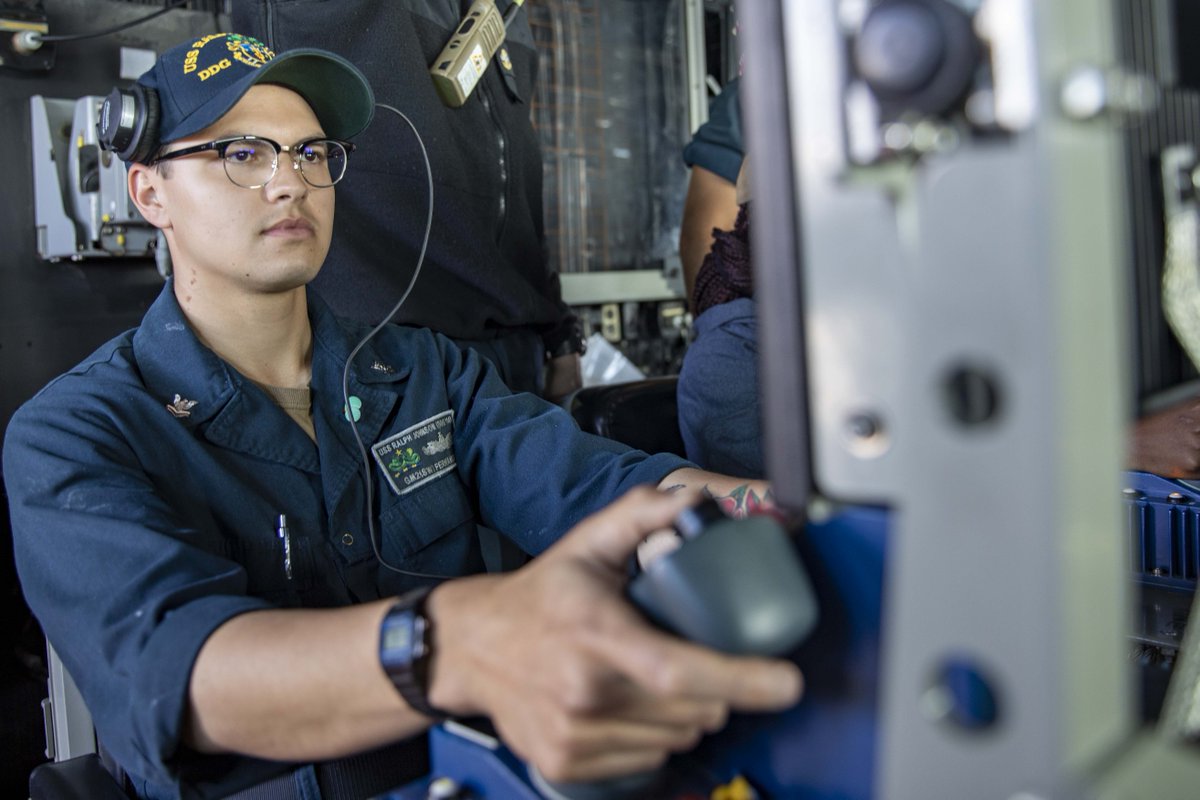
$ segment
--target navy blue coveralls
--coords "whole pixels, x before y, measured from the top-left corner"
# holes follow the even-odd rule
[[[652,484],[688,463],[669,455],[650,456],[581,432],[567,413],[528,394],[511,395],[489,365],[429,330],[388,325],[356,358],[350,380],[351,407],[371,460],[375,507],[366,509],[362,465],[340,389],[345,359],[367,328],[338,319],[310,290],[308,298],[314,339],[311,385],[316,444],[261,390],[206,348],[188,328],[169,283],[137,329],[117,337],[30,400],[10,420],[3,456],[18,569],[27,600],[82,691],[102,740],[145,797],[218,796],[282,770],[280,765],[239,757],[198,755],[180,745],[190,671],[203,641],[236,614],[271,607],[336,607],[398,594],[423,582],[382,568],[368,540],[367,514],[374,514],[385,559],[406,570],[445,576],[481,572],[476,521],[502,532],[531,555],[543,551],[582,517],[602,507],[636,484]],[[277,518],[284,514],[290,531],[291,577],[286,572]]]

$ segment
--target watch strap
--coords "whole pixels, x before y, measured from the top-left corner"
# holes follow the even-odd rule
[[[433,587],[422,587],[402,595],[389,610],[381,623],[379,649],[381,665],[398,692],[410,708],[426,716],[438,719],[448,718],[448,714],[432,706],[428,701],[429,670],[432,653],[432,622],[425,612],[426,600]]]
[[[578,335],[573,336],[561,342],[552,349],[546,351],[547,358],[551,359],[574,354],[581,355],[585,353],[587,348],[585,339]]]
[[[583,354],[586,350],[586,342],[580,320],[573,312],[569,312],[558,324],[542,335],[543,343],[546,357],[550,359],[576,353]]]

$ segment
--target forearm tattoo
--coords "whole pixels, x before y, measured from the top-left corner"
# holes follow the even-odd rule
[[[770,488],[761,496],[750,484],[743,484],[736,487],[724,495],[718,495],[706,484],[703,490],[706,495],[718,502],[723,511],[729,516],[739,518],[757,514],[774,512],[776,509],[773,492]]]

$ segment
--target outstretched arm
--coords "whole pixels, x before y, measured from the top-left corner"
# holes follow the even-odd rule
[[[638,488],[607,509],[588,518],[531,564],[513,573],[453,580],[435,589],[427,603],[435,636],[430,689],[430,703],[456,715],[489,715],[508,745],[553,780],[584,780],[637,771],[662,763],[670,753],[690,748],[704,732],[720,728],[730,710],[774,710],[794,704],[802,690],[799,671],[787,661],[725,656],[668,636],[649,626],[623,598],[626,559],[650,532],[664,527],[696,496],[687,492],[669,495]],[[376,656],[379,625],[389,601],[343,609],[248,612],[223,624],[203,646],[192,674],[187,743],[207,752],[234,751],[275,759],[298,760],[329,758],[359,751],[414,733],[429,722],[405,706],[380,667]]]
[[[264,610],[242,614],[221,625],[207,640],[196,659],[189,686],[189,713],[183,740],[196,750],[209,753],[234,752],[278,760],[324,760],[362,751],[418,733],[430,721],[407,707],[378,662],[378,640],[381,621],[395,599],[338,609]]]
[[[435,618],[454,622],[456,635],[443,626],[436,643],[440,652],[431,693],[433,704],[461,713],[488,712],[508,745],[554,781],[577,781],[645,770],[661,764],[671,752],[690,749],[703,733],[721,728],[730,710],[761,711],[790,707],[800,697],[801,677],[794,665],[784,661],[726,656],[665,634],[650,626],[633,607],[622,601],[629,555],[650,532],[663,528],[696,497],[694,493],[668,495],[638,487],[604,511],[586,519],[554,547],[502,583],[485,576],[449,583],[433,594]]]

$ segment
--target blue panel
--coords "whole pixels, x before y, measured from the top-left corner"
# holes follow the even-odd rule
[[[528,783],[525,766],[505,748],[492,749],[448,731],[441,725],[430,730],[431,775],[379,798],[379,800],[425,800],[430,782],[436,778],[449,777],[469,792],[470,797],[485,800],[540,800],[540,795]]]
[[[1130,569],[1144,584],[1190,593],[1194,591],[1200,566],[1200,490],[1195,482],[1173,480],[1142,472],[1127,472],[1124,477]]]
[[[806,673],[806,697],[796,708],[783,714],[764,717],[734,717],[727,729],[705,742],[688,760],[701,762],[721,782],[740,772],[768,797],[813,800],[864,800],[871,797],[875,771],[880,666],[879,662],[883,583],[888,516],[884,510],[861,508],[846,510],[826,523],[809,525],[800,547],[816,587],[822,616],[816,632],[795,657]]]

